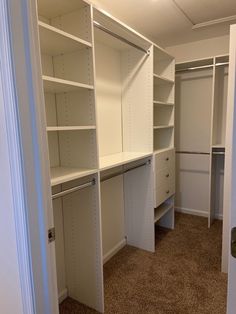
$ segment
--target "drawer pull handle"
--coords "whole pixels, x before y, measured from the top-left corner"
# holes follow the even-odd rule
[[[169,157],[168,158],[167,156],[166,161],[169,161]]]
[[[167,178],[171,175],[167,174],[166,177]]]
[[[170,193],[169,189],[167,192],[166,190],[166,194],[169,194]]]

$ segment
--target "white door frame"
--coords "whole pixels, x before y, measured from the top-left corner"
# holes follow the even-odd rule
[[[223,240],[223,252],[226,257],[223,261],[223,267],[227,267],[228,262],[228,288],[227,311],[228,314],[234,314],[236,310],[236,300],[235,296],[236,286],[236,259],[231,256],[230,244],[231,238],[230,236],[231,228],[236,227],[236,151],[236,25],[232,25],[230,29],[230,43],[229,78],[228,96],[227,117],[226,144],[225,174],[224,197],[224,217]]]
[[[42,81],[38,41],[38,31],[36,13],[36,0],[0,0],[0,119],[1,123],[0,134],[0,167],[1,171],[0,188],[1,201],[0,216],[0,245],[1,249],[0,258],[1,265],[0,270],[0,311],[7,314],[27,314],[31,313],[44,314],[58,314],[55,256],[55,243],[48,244],[47,229],[53,225],[52,209],[49,172],[49,164],[47,150],[46,124],[45,119]]]

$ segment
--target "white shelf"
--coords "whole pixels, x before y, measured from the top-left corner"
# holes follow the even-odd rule
[[[159,207],[155,209],[154,220],[155,223],[159,221],[169,210],[173,208],[173,204],[169,204],[165,203],[159,206]]]
[[[154,102],[153,100],[154,105],[158,105],[169,106],[174,106],[174,103],[171,103],[159,101],[154,100]]]
[[[173,147],[165,147],[167,148],[157,149],[159,150],[154,150],[154,154],[157,154],[169,151],[169,150],[176,149]]]
[[[56,93],[60,93],[67,92],[75,91],[82,88],[83,89],[88,89],[92,90],[95,88],[91,85],[66,80],[52,77],[43,75],[43,79],[44,89],[46,92]]]
[[[38,24],[39,24],[40,40],[41,51],[45,54],[47,54],[53,56],[71,52],[81,49],[87,48],[91,48],[92,44],[88,42],[70,34],[45,23],[40,21]]]
[[[163,129],[175,128],[174,127],[174,125],[169,125],[165,126],[167,125],[164,125],[160,126],[154,126],[154,130]]]
[[[50,169],[51,171],[51,185],[53,186],[67,182],[73,180],[83,177],[93,174],[97,173],[98,172],[94,169],[75,168],[63,167],[54,167]]]
[[[47,127],[47,131],[49,132],[56,131],[78,131],[82,130],[80,131],[87,130],[93,130],[97,128],[94,126],[63,126],[57,127],[57,126],[55,127]]]
[[[169,79],[159,75],[155,74],[153,74],[156,84],[157,85],[159,85],[167,83],[174,84],[174,80]]]
[[[130,162],[136,161],[143,158],[151,156],[152,155],[151,151],[150,153],[136,152],[126,152],[122,153],[119,153],[102,157],[100,157],[100,170],[105,170],[122,165],[123,165]]]

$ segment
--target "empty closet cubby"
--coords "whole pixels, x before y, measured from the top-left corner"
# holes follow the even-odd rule
[[[160,205],[154,209],[154,222],[159,225],[166,228],[173,229],[174,229],[174,198],[173,196],[169,198],[164,202]]]
[[[80,0],[60,1],[56,0],[51,1],[45,0],[38,0],[38,5],[39,25],[41,21],[49,28],[56,28],[58,33],[60,33],[66,37],[72,37],[76,41],[83,43],[87,45],[91,45],[92,41],[91,18],[91,8],[89,4],[84,1]]]
[[[154,108],[154,127],[159,127],[157,126],[164,127],[173,126],[174,124],[174,106],[160,105],[155,105]]]
[[[157,77],[162,78],[166,80],[174,81],[175,75],[175,62],[174,58],[161,49],[156,47],[154,47],[154,73]]]

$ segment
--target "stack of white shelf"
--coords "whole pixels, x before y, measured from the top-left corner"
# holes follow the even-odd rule
[[[166,148],[172,148],[174,145],[174,89],[175,64],[174,59],[170,56],[164,51],[158,47],[154,47],[154,75],[153,73],[154,81],[154,98],[153,102],[154,106],[154,151],[157,152]]]
[[[96,151],[96,132],[94,92],[94,81],[92,51],[91,20],[84,18],[85,14],[89,17],[89,7],[82,1],[72,2],[69,4],[57,5],[57,8],[53,8],[53,3],[47,2],[43,0],[39,2],[39,24],[40,43],[42,58],[42,64],[43,80],[47,118],[47,123],[48,139],[50,155],[52,185],[65,182],[88,175],[93,172],[97,168]],[[76,21],[77,29],[73,26],[73,21]],[[78,158],[71,157],[76,155]]]

